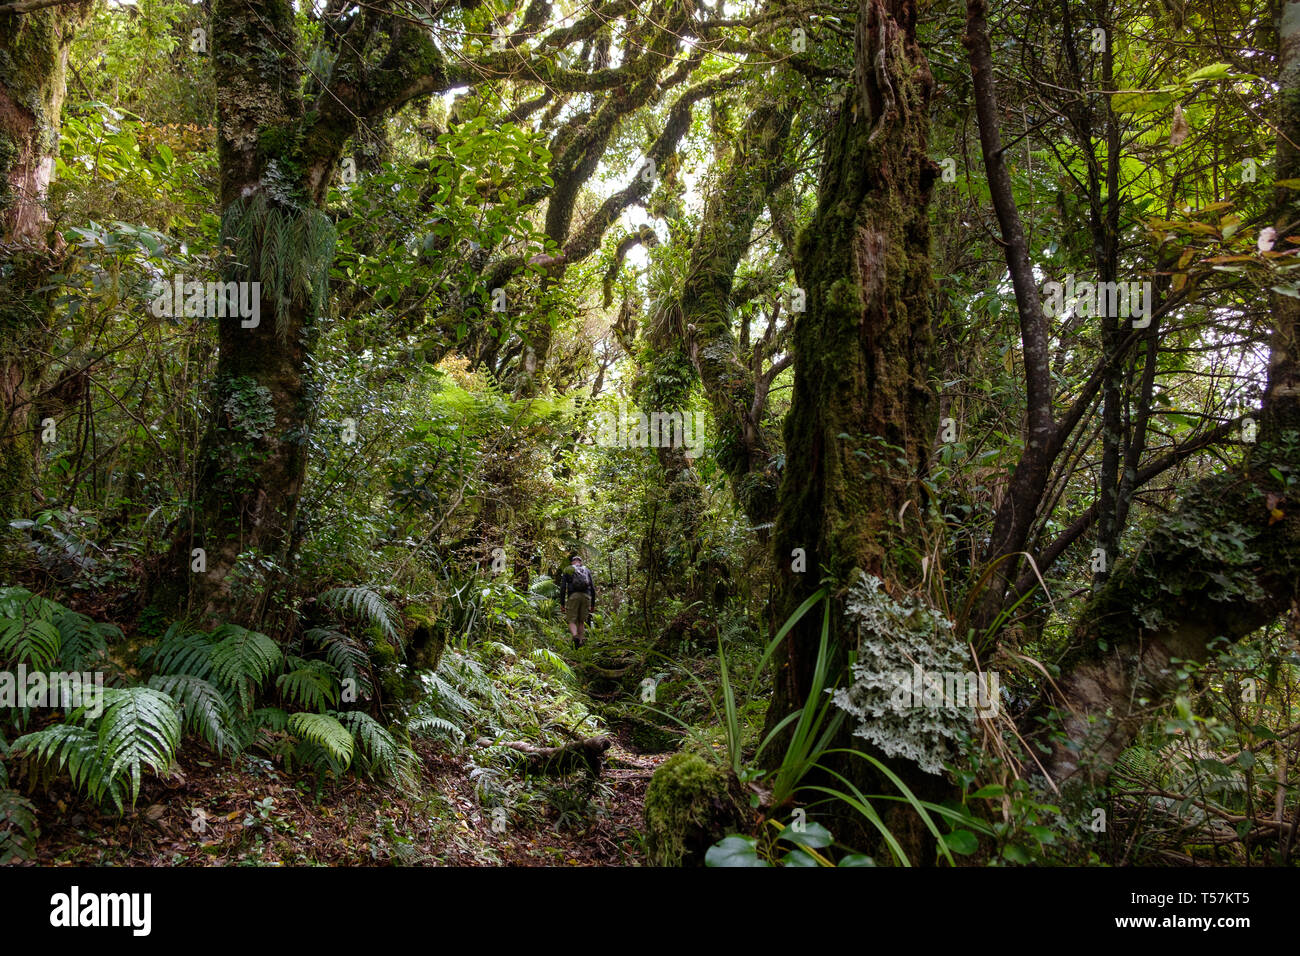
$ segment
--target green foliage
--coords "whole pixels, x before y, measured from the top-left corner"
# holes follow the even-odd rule
[[[70,773],[73,784],[100,802],[110,801],[121,811],[124,797],[129,795],[133,806],[140,789],[142,767],[161,774],[171,767],[181,740],[182,725],[175,701],[160,691],[144,687],[104,689],[103,714],[91,715],[86,707],[77,709],[66,724],[56,724],[17,739],[12,748],[17,755],[29,758],[35,764]]]
[[[15,791],[0,786],[0,866],[9,865],[31,858],[35,852],[35,843],[39,834],[34,807],[30,801]]]
[[[255,690],[269,678],[282,661],[282,655],[278,646],[269,637],[232,624],[226,624],[217,628],[211,636],[215,644],[212,648],[210,658],[214,680],[225,689],[235,692],[244,713],[251,710]]]
[[[331,768],[340,773],[351,764],[354,750],[354,740],[352,734],[340,722],[336,717],[325,714],[300,712],[289,715],[288,729],[304,741],[320,748],[327,757]]]

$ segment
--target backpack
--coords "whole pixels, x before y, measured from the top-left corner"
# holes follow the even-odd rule
[[[590,594],[592,591],[592,580],[590,570],[584,566],[575,568],[570,566],[572,582],[569,588],[570,592],[584,592]]]

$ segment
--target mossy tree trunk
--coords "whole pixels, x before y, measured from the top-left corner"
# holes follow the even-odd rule
[[[33,506],[33,465],[38,446],[39,424],[31,411],[51,371],[48,360],[54,335],[51,307],[53,291],[40,292],[61,261],[58,239],[51,234],[45,202],[57,155],[62,105],[65,99],[68,52],[76,30],[89,14],[90,4],[82,1],[23,13],[0,13],[0,258],[7,260],[0,274],[0,551],[4,565],[15,552],[7,543],[9,520],[28,514]]]
[[[720,431],[714,443],[719,462],[730,478],[737,499],[748,518],[757,525],[769,524],[776,509],[777,472],[773,465],[770,440],[762,428],[761,418],[768,381],[761,382],[754,369],[741,358],[733,328],[733,285],[737,267],[748,250],[755,222],[775,190],[788,179],[791,170],[784,154],[794,112],[792,97],[778,95],[752,113],[740,135],[734,157],[717,191],[710,197],[692,253],[681,305],[684,326],[693,346],[691,353]]]
[[[294,562],[297,520],[318,400],[308,370],[316,331],[328,308],[328,273],[333,257],[333,228],[322,207],[346,142],[364,124],[416,96],[450,84],[444,62],[425,29],[399,21],[386,21],[383,29],[349,30],[355,24],[330,22],[336,58],[323,90],[319,79],[304,92],[303,63],[293,5],[286,0],[217,0],[212,19],[213,56],[218,98],[218,137],[223,240],[234,252],[224,280],[260,283],[259,316],[218,319],[219,355],[207,429],[195,470],[195,483],[185,519],[152,584],[153,597],[164,606],[182,604],[199,617],[259,625],[275,605]],[[203,550],[201,571],[194,552]]]
[[[832,621],[832,672],[841,674],[850,649],[840,597],[857,570],[881,577],[889,589],[904,589],[920,581],[921,517],[929,510],[919,491],[937,426],[934,397],[926,379],[932,346],[928,200],[938,169],[926,154],[932,77],[915,37],[915,4],[909,0],[861,0],[856,31],[856,62],[851,87],[826,144],[815,216],[796,242],[796,274],[808,302],[793,331],[794,393],[785,428],[786,465],[780,489],[774,539],[785,613],[791,612],[829,576],[837,589]],[[807,702],[818,651],[821,615],[808,613],[779,651],[768,727]],[[899,818],[893,828],[921,862],[926,862],[920,829]],[[900,767],[905,779],[933,786],[918,769]],[[805,572],[794,570],[796,548],[806,556]]]

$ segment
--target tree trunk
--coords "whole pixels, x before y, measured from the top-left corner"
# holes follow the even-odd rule
[[[237,316],[218,319],[219,354],[208,427],[199,453],[191,506],[160,575],[156,595],[166,602],[187,601],[189,611],[206,620],[232,620],[250,626],[259,626],[293,564],[294,526],[305,477],[316,402],[307,371],[317,323],[327,308],[327,276],[333,253],[333,227],[320,209],[337,153],[307,153],[303,116],[292,9],[285,0],[221,0],[213,11],[213,37],[217,89],[223,240],[235,253],[224,280],[261,284],[254,317]],[[268,51],[250,58],[249,49]]]
[[[840,110],[824,156],[816,215],[796,243],[796,274],[807,296],[807,309],[794,326],[794,395],[785,426],[786,459],[774,536],[785,613],[789,613],[828,576],[834,581],[832,681],[842,675],[852,641],[844,620],[843,589],[859,570],[881,578],[894,593],[920,580],[922,515],[929,511],[920,488],[936,427],[933,395],[927,381],[932,344],[928,201],[937,170],[927,154],[931,73],[915,38],[915,9],[911,0],[861,0],[856,31],[857,55],[851,93]],[[768,728],[807,702],[820,638],[820,615],[808,614],[779,651]],[[890,824],[915,860],[928,863],[920,825],[898,814]],[[911,765],[895,768],[923,793],[940,782]],[[792,569],[796,548],[806,554],[806,571]],[[843,765],[861,781],[860,763]],[[869,781],[867,794],[889,792]],[[845,734],[839,744],[864,749]]]
[[[0,552],[5,571],[16,550],[6,544],[9,520],[28,515],[33,505],[33,468],[41,428],[30,412],[50,372],[48,359],[56,331],[50,315],[53,292],[38,293],[58,266],[61,255],[52,245],[45,201],[57,154],[62,105],[65,97],[68,51],[75,32],[91,10],[88,2],[50,7],[25,14],[0,13],[0,256],[8,261],[0,279]]]

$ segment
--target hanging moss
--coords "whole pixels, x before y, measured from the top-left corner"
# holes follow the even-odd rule
[[[707,849],[729,833],[746,830],[749,811],[738,782],[730,772],[695,754],[680,752],[658,767],[647,789],[645,803],[646,836],[649,861],[656,866],[702,866]]]

